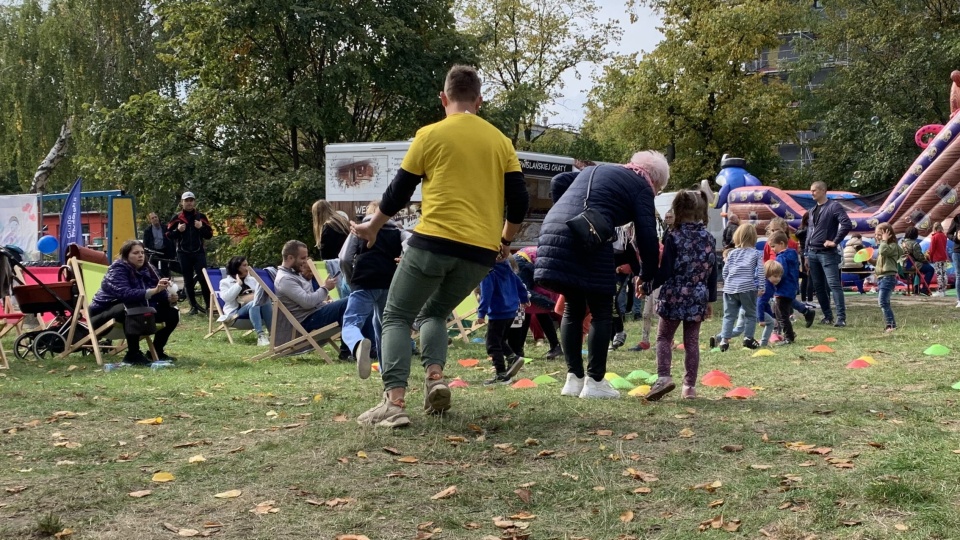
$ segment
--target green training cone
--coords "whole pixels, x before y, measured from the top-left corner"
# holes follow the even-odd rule
[[[557,384],[559,381],[549,375],[544,374],[533,379],[533,382],[538,385],[542,385]]]
[[[646,384],[652,385],[657,381],[658,377],[655,373],[645,380]]]
[[[950,353],[950,349],[940,344],[934,344],[926,349],[923,353],[930,356],[944,356]]]
[[[960,390],[960,381],[959,381],[953,385],[952,386],[953,389]]]
[[[651,377],[651,374],[643,370],[634,370],[628,374],[625,378],[629,381],[634,382],[642,382]]]
[[[617,389],[627,390],[631,390],[635,387],[631,382],[621,376],[610,381],[611,386]]]

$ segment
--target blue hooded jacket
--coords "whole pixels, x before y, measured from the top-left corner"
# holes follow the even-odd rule
[[[480,284],[480,300],[478,310],[478,317],[494,320],[514,319],[521,303],[529,302],[529,296],[525,286],[518,276],[514,273],[510,265],[506,260],[494,265],[489,273]]]
[[[782,265],[784,270],[781,280],[776,289],[776,296],[783,297],[795,298],[798,292],[799,286],[799,256],[795,249],[787,248],[776,255],[776,260]]]

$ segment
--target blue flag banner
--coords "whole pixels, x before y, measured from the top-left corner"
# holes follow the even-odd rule
[[[71,242],[83,246],[81,215],[81,178],[78,178],[71,189],[65,202],[60,218],[59,238],[60,250],[60,264],[66,264],[66,248]]]

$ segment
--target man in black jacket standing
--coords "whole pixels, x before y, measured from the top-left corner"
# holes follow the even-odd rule
[[[202,271],[206,266],[206,256],[204,246],[204,241],[212,238],[212,229],[208,220],[205,215],[197,211],[195,207],[195,196],[192,192],[188,191],[182,194],[182,211],[174,216],[170,221],[167,228],[167,237],[174,242],[178,259],[184,279],[184,284],[191,307],[189,314],[206,313],[206,309],[200,306],[195,296],[195,282],[200,282],[204,303],[208,301],[210,292],[206,282],[202,277]]]
[[[824,316],[820,323],[842,327],[846,326],[845,317],[845,303],[841,279],[840,268],[842,258],[839,246],[850,230],[852,225],[847,213],[839,203],[827,198],[827,186],[823,181],[816,181],[811,186],[811,193],[817,205],[812,211],[806,242],[806,254],[811,278],[821,310]],[[830,304],[831,293],[837,310],[835,323]]]
[[[148,217],[149,222],[143,232],[142,240],[146,248],[159,253],[159,259],[155,261],[158,269],[162,277],[170,278],[170,271],[171,259],[175,256],[173,243],[166,235],[166,229],[155,212],[149,212]]]

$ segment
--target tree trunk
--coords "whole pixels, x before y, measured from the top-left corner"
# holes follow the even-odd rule
[[[30,193],[43,193],[47,182],[54,169],[67,154],[69,142],[72,132],[72,119],[67,119],[61,129],[59,137],[38,168],[31,185]]]

